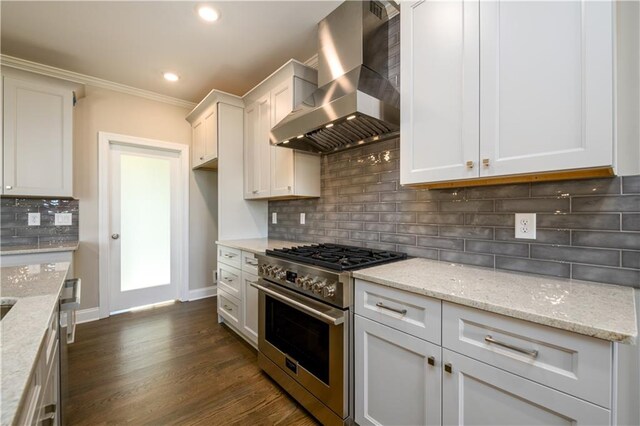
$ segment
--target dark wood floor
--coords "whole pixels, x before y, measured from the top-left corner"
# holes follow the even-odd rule
[[[69,394],[67,417],[69,424],[99,425],[104,424],[160,425],[180,424],[189,425],[227,425],[232,424],[255,425],[315,425],[315,421],[292,399],[257,367],[255,350],[225,327],[217,323],[215,297],[198,301],[171,305],[140,312],[122,314],[98,321],[77,326],[76,342],[69,347]]]

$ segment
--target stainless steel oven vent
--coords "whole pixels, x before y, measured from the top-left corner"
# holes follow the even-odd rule
[[[323,153],[327,153],[398,136],[400,120],[400,96],[398,90],[388,79],[388,42],[389,38],[387,9],[382,2],[374,0],[361,1],[345,1],[318,25],[319,46],[318,53],[318,78],[319,88],[307,99],[272,129],[270,137],[272,144],[295,149]]]

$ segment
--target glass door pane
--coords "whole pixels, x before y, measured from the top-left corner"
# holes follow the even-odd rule
[[[171,284],[171,164],[169,158],[152,157],[122,153],[120,166],[121,176],[120,182],[121,256],[121,292]]]

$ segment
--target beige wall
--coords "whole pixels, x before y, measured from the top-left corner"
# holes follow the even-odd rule
[[[184,119],[189,111],[184,108],[104,89],[86,86],[85,97],[79,100],[74,113],[74,196],[80,200],[80,246],[75,255],[75,275],[83,279],[83,292],[82,309],[97,307],[99,303],[98,201],[98,132],[102,131],[185,144],[191,144],[191,127]],[[213,284],[212,272],[215,268],[215,258],[216,252],[214,244],[217,234],[217,174],[213,172],[198,171],[190,173],[190,290]]]

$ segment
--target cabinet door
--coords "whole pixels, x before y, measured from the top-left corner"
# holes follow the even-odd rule
[[[70,90],[43,83],[19,80],[5,77],[3,91],[4,126],[3,141],[3,182],[4,194],[13,195],[42,196],[72,196],[72,130],[73,94]]]
[[[613,58],[612,3],[608,1],[487,1],[480,4],[481,121],[480,142],[483,165],[481,169],[481,176],[505,175],[612,165],[613,147]]]
[[[477,164],[479,156],[479,58],[478,1],[427,1],[401,3],[401,67],[402,73],[401,106],[401,184],[410,184],[472,178],[479,176]]]
[[[441,425],[441,390],[440,347],[381,324],[356,315],[355,320],[355,396],[356,400],[355,417],[356,422],[361,425]],[[429,364],[429,357],[433,357],[433,365]]]
[[[258,280],[258,277],[243,271],[242,274],[242,279],[244,288],[243,297],[243,310],[242,308],[243,316],[243,331],[247,338],[255,344],[257,345],[258,341],[258,290],[250,284],[256,284]]]
[[[218,115],[217,110],[217,103],[211,110],[206,112],[204,116],[204,161],[210,161],[216,159],[218,156],[218,130],[217,128],[218,124],[217,119]]]
[[[499,369],[443,348],[443,365],[451,365],[451,372],[444,372],[442,379],[443,425],[510,425],[605,425],[610,423],[610,412],[605,409]]]
[[[267,94],[245,109],[245,199],[269,197],[270,187],[270,171],[271,149],[269,140],[270,122],[270,96]]]
[[[285,196],[293,193],[294,189],[294,150],[286,148],[271,146],[271,185],[270,192],[271,196]],[[271,128],[279,122],[291,112],[293,108],[293,79],[288,79],[271,91]]]
[[[192,129],[192,168],[196,168],[204,162],[204,148],[205,126],[204,120],[200,118],[193,124]]]

